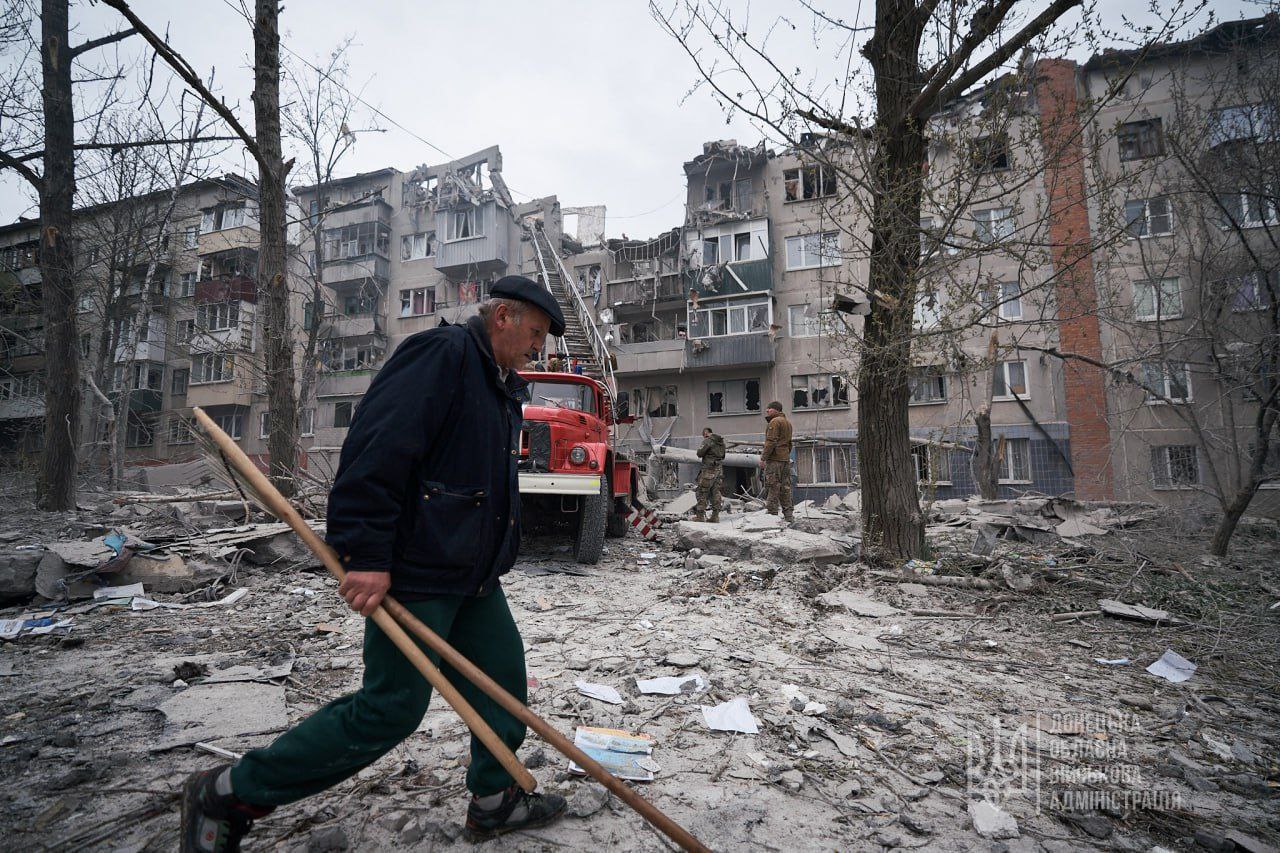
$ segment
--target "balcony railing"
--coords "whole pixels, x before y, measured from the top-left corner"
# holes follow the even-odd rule
[[[679,275],[668,275],[657,280],[656,287],[653,279],[609,283],[608,299],[611,304],[643,304],[656,301],[675,300],[683,301],[686,297],[685,283]]]
[[[614,345],[613,351],[617,361],[617,375],[675,371],[681,371],[684,367],[685,347],[686,341],[682,339],[676,339]]]
[[[766,331],[744,334],[705,338],[685,341],[685,369],[690,370],[743,366],[771,365],[775,360],[774,343]]]
[[[197,304],[206,304],[233,301],[244,301],[256,304],[256,279],[242,275],[228,275],[199,280],[196,285],[195,300]]]

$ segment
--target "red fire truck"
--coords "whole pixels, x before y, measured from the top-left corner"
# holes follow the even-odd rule
[[[601,555],[605,536],[622,537],[626,532],[637,481],[635,468],[624,452],[617,447],[614,427],[619,421],[604,386],[592,377],[569,373],[529,372],[520,373],[529,383],[530,401],[525,405],[519,464],[519,487],[527,512],[568,516],[574,532],[573,555],[578,563],[595,564]]]

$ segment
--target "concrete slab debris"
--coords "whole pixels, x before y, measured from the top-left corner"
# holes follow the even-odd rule
[[[877,618],[901,614],[901,610],[883,602],[876,601],[849,590],[834,590],[818,596],[817,600],[818,604],[829,609],[846,611],[855,615],[870,618]]]
[[[1010,839],[1019,837],[1020,833],[1018,825],[1014,818],[998,807],[985,800],[968,803],[968,810],[974,829],[981,836],[994,840]]]
[[[183,690],[157,708],[166,718],[165,731],[149,745],[153,751],[234,736],[278,731],[289,725],[285,705],[285,689],[281,686],[249,682],[192,686]]]

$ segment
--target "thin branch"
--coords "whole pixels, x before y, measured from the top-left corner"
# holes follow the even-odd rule
[[[1005,62],[1038,36],[1042,34],[1065,13],[1082,4],[1082,0],[1057,0],[1019,32],[985,58],[948,83],[940,73],[913,102],[908,110],[908,115],[921,120],[933,112],[938,104],[944,104],[958,96]],[[997,20],[986,33],[984,37],[990,35]],[[966,52],[966,56],[976,48],[976,44]]]
[[[165,145],[182,145],[228,141],[237,141],[241,138],[237,136],[212,136],[187,139],[168,139],[122,142],[81,143],[73,146],[74,150],[104,150],[119,151],[125,149]],[[21,163],[42,157],[45,152],[41,150],[28,153],[15,158],[14,161]]]
[[[124,0],[103,0],[104,4],[116,10],[129,21],[165,62],[228,124],[244,144],[265,174],[272,174],[273,169],[263,156],[255,138],[242,126],[228,106],[208,89],[190,64],[143,22]]]
[[[106,45],[121,41],[138,33],[137,29],[130,27],[130,28],[95,39],[90,40],[72,49],[71,54],[73,58],[87,52]]]

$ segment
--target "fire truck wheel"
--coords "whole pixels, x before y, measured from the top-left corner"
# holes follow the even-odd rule
[[[606,536],[610,538],[624,538],[629,528],[627,521],[627,512],[625,503],[615,499],[610,506],[606,522]]]
[[[574,557],[577,562],[583,564],[596,564],[602,554],[606,525],[606,517],[610,501],[609,489],[607,478],[601,476],[601,494],[580,499],[574,548]]]

